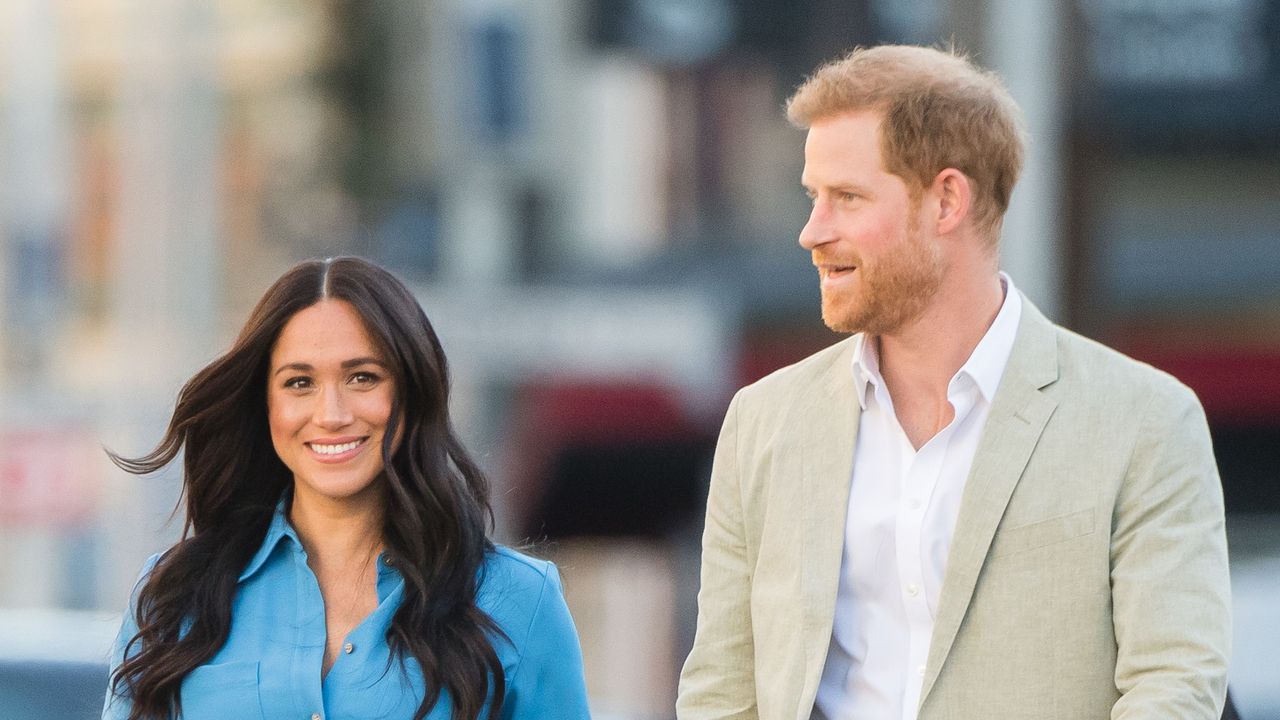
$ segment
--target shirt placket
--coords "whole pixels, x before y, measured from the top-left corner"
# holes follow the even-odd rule
[[[297,635],[293,653],[292,682],[296,701],[295,716],[301,720],[325,720],[328,716],[324,701],[320,673],[323,658],[326,628],[325,621],[324,604],[317,579],[308,564],[305,551],[300,546],[295,548],[294,557],[298,611]]]
[[[917,706],[931,639],[932,618],[926,592],[924,546],[925,522],[929,501],[938,480],[946,447],[946,429],[917,451],[913,450],[904,433],[900,432],[902,457],[903,481],[897,511],[896,544],[901,601],[907,621],[908,644],[904,677],[909,678],[905,684],[902,708],[902,720],[913,720],[917,714]]]
[[[378,606],[345,637],[340,653],[321,684],[326,708],[337,717],[349,717],[353,708],[363,708],[372,714],[373,708],[384,707],[388,699],[382,694],[399,691],[393,688],[398,674],[380,672],[387,665],[390,654],[385,638],[401,596],[402,581],[387,555],[380,555],[377,562],[378,568],[377,588]],[[371,670],[378,679],[370,682]]]

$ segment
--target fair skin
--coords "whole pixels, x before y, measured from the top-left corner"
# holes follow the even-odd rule
[[[394,378],[355,309],[343,300],[323,300],[296,313],[285,325],[271,353],[267,392],[268,418],[272,441],[277,454],[294,475],[293,498],[288,517],[304,547],[324,600],[327,638],[321,673],[326,674],[340,655],[347,636],[378,606],[376,558],[381,549],[385,494],[381,448],[394,399]]]
[[[994,321],[1004,299],[993,241],[975,227],[972,216],[973,189],[968,177],[954,167],[941,170],[914,202],[905,179],[886,171],[881,149],[880,112],[865,109],[821,118],[812,123],[806,141],[802,183],[814,204],[798,242],[810,252],[820,275],[824,322],[839,332],[867,332],[877,340],[881,368],[898,420],[912,445],[918,449],[951,422],[955,413],[947,397],[948,384]]]

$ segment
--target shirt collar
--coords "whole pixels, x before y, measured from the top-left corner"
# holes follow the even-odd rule
[[[238,582],[243,582],[256,573],[271,555],[275,548],[284,538],[289,538],[301,548],[301,543],[294,530],[287,520],[286,510],[288,499],[288,493],[277,504],[270,524],[260,547],[239,576]]]
[[[967,376],[973,380],[985,400],[991,403],[1012,350],[1022,310],[1021,297],[1007,274],[1000,271],[999,275],[1004,291],[1004,299],[996,317],[969,357],[956,374],[956,377]],[[873,337],[861,332],[855,339],[852,368],[856,396],[862,410],[866,410],[869,389],[883,385],[878,359],[878,344]]]
[[[880,373],[878,361],[878,350],[874,338],[865,333],[861,333],[856,336],[853,352],[853,376],[856,396],[862,410],[866,411],[868,391],[883,383]]]
[[[996,317],[957,375],[966,374],[974,381],[983,397],[988,403],[992,402],[1012,350],[1022,310],[1021,298],[1008,275],[1001,272],[1000,277],[1005,293],[1004,300]]]

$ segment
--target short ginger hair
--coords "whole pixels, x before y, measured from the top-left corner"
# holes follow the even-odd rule
[[[787,118],[797,127],[806,128],[818,121],[850,112],[873,111],[881,114],[881,148],[886,170],[902,178],[916,199],[946,167],[963,172],[973,183],[974,226],[996,238],[1014,186],[1022,168],[1025,150],[1025,134],[1021,113],[999,78],[956,52],[916,46],[886,45],[854,50],[842,58],[823,65],[796,90],[786,103]]]

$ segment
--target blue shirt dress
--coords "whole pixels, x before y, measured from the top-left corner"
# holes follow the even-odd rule
[[[424,694],[424,681],[415,658],[388,665],[387,631],[404,593],[404,581],[393,565],[381,556],[378,565],[378,607],[346,637],[341,653],[323,680],[321,672],[326,637],[324,607],[317,580],[307,564],[305,552],[280,506],[261,546],[241,574],[232,609],[232,624],[227,642],[210,661],[190,672],[181,685],[183,720],[350,720],[412,718]],[[476,602],[510,638],[494,640],[507,680],[501,717],[506,720],[576,720],[589,718],[580,647],[554,565],[500,547],[486,557]],[[132,608],[125,618],[112,658],[112,671],[121,663],[125,644],[136,634],[137,626]],[[107,694],[103,720],[122,720],[128,716],[129,700]],[[443,691],[428,720],[449,720],[453,705]],[[145,577],[159,556],[146,563]]]

